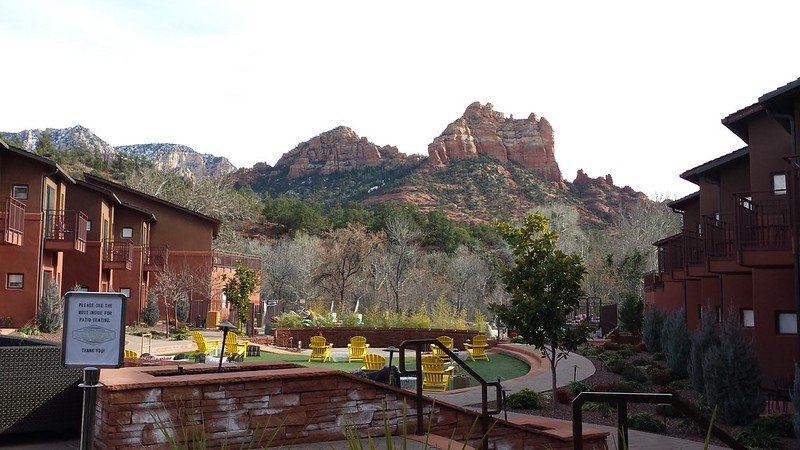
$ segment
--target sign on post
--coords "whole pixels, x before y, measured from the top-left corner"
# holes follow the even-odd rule
[[[125,309],[127,296],[121,293],[111,292],[73,292],[65,293],[64,306],[64,322],[62,338],[62,365],[72,367],[118,368],[122,366],[124,361],[124,327]]]

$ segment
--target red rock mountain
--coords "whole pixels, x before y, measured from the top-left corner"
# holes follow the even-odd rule
[[[563,183],[562,176],[554,155],[553,129],[545,118],[538,119],[533,112],[525,119],[505,118],[503,113],[494,111],[491,103],[484,105],[476,102],[469,105],[461,117],[447,126],[443,133],[428,146],[429,162],[430,166],[443,166],[449,161],[465,158],[470,158],[482,154],[489,156],[503,162],[511,161],[520,165],[548,181]]]
[[[368,141],[367,137],[359,137],[351,128],[341,126],[317,136],[308,141],[302,143],[283,155],[276,164],[275,168],[288,167],[289,171],[288,175],[290,179],[314,174],[327,175],[341,171],[346,171],[360,168],[381,166],[387,169],[395,168],[405,164],[419,162],[420,157],[416,155],[409,156],[401,152],[394,146],[385,146],[381,147]]]
[[[572,184],[572,192],[585,206],[589,210],[598,216],[606,219],[610,218],[615,209],[622,207],[624,208],[638,201],[648,200],[647,196],[642,192],[634,191],[630,186],[619,187],[615,185],[610,174],[604,177],[590,178],[582,169],[577,172],[576,177]]]

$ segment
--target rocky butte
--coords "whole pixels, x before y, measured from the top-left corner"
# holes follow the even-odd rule
[[[368,141],[367,137],[359,137],[351,128],[340,126],[302,143],[283,155],[275,165],[275,168],[288,168],[288,175],[289,179],[302,177],[314,174],[324,175],[361,168],[381,166],[386,169],[392,169],[406,164],[419,162],[419,156],[415,155],[410,157],[393,146],[379,146]]]
[[[491,102],[484,105],[476,102],[469,105],[461,117],[447,126],[443,133],[428,146],[429,164],[434,167],[446,165],[450,161],[484,154],[503,162],[511,161],[538,175],[542,179],[563,185],[562,175],[554,155],[553,129],[545,118],[538,119],[533,112],[525,119],[505,118],[503,113],[494,111]]]

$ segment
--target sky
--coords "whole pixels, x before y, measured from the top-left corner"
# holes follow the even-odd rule
[[[695,186],[679,178],[681,172],[745,145],[719,122],[723,117],[755,102],[759,96],[800,77],[800,60],[795,43],[800,2],[792,1],[449,1],[378,2],[374,1],[76,1],[0,0],[0,54],[3,62],[0,130],[13,132],[34,128],[62,128],[81,124],[112,145],[166,142],[188,145],[198,151],[227,157],[239,168],[263,161],[273,165],[286,151],[324,131],[343,124],[378,145],[394,145],[407,154],[427,154],[427,145],[472,102],[492,103],[495,110],[521,119],[533,112],[548,119],[555,131],[555,155],[565,178],[571,181],[580,167],[592,178],[611,174],[617,186],[628,185],[653,197],[676,198],[695,191]]]

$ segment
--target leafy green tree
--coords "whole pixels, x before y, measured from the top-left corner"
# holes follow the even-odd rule
[[[453,254],[460,246],[471,242],[471,237],[468,231],[451,219],[443,212],[439,210],[435,210],[428,213],[426,219],[426,223],[423,229],[424,233],[422,240],[423,245],[440,249],[449,254]]]
[[[687,328],[684,310],[681,309],[668,314],[663,325],[661,343],[667,366],[675,377],[682,378],[688,376],[688,368],[690,359],[691,345],[691,337]]]
[[[311,234],[318,234],[328,227],[328,221],[318,205],[310,205],[295,197],[281,195],[274,199],[266,199],[263,214],[266,219],[282,226],[284,233],[294,234],[299,231],[304,231]]]
[[[233,277],[229,277],[225,274],[221,275],[224,283],[223,292],[226,296],[227,300],[236,306],[239,319],[240,329],[244,329],[248,319],[249,313],[249,296],[254,293],[259,283],[259,279],[256,271],[239,265],[236,269]]]
[[[367,226],[371,224],[374,219],[372,211],[357,203],[347,203],[345,206],[337,205],[331,208],[328,213],[328,220],[332,228],[336,229],[345,228],[350,224],[355,225]]]
[[[579,306],[580,300],[584,295],[581,285],[585,269],[579,256],[566,254],[556,248],[558,234],[549,228],[547,218],[539,214],[527,214],[521,227],[514,227],[505,222],[494,223],[500,234],[513,250],[514,266],[502,268],[502,278],[511,297],[510,305],[493,304],[492,308],[509,327],[516,330],[525,342],[538,348],[551,364],[552,390],[556,391],[556,365],[580,345],[586,342],[588,333],[585,327],[569,327],[567,320]]]
[[[709,348],[703,360],[705,395],[706,402],[709,407],[717,407],[718,416],[722,422],[732,425],[745,425],[757,418],[764,411],[764,399],[760,391],[761,377],[757,359],[750,342],[744,335],[740,328],[735,314],[727,314],[728,318],[723,325],[720,332],[719,345]]]
[[[633,293],[626,293],[620,305],[619,312],[619,319],[622,326],[623,330],[635,335],[640,335],[642,332],[644,318],[643,314],[644,308],[644,304],[641,297]]]

